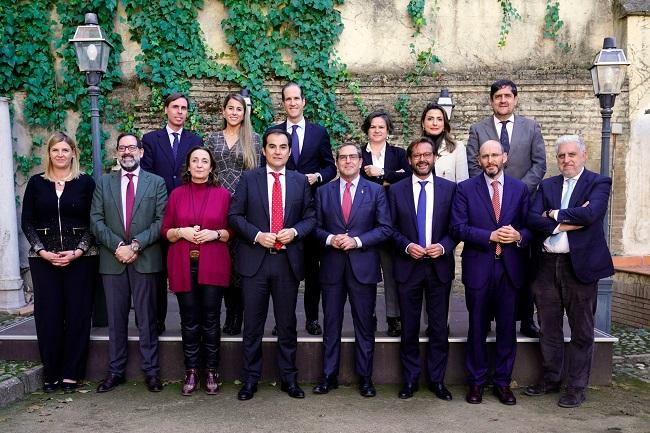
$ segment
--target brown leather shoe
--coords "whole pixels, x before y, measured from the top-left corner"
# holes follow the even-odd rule
[[[199,381],[198,372],[196,368],[195,368],[185,370],[185,377],[184,382],[182,388],[182,396],[191,396],[199,387]]]
[[[466,395],[466,401],[471,404],[478,404],[482,403],[483,386],[481,385],[470,385],[469,388],[468,392]]]
[[[511,386],[503,386],[493,385],[493,393],[499,400],[502,404],[507,405],[516,405],[516,399],[510,387]]]
[[[211,368],[206,370],[206,394],[210,395],[214,395],[218,393],[220,389],[219,382],[219,377],[216,369]]]

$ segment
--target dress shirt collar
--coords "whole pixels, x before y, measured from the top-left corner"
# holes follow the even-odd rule
[[[130,173],[134,175],[137,178],[139,178],[140,170],[141,169],[139,165],[136,169],[130,172],[127,171],[122,168],[120,169],[122,178],[126,177],[126,174]]]
[[[179,141],[182,134],[183,130],[182,126],[178,131],[174,131],[174,130],[170,128],[169,124],[167,124],[165,128],[168,135],[169,136],[171,136],[172,133],[176,133],[179,134]]]
[[[412,184],[415,185],[420,185],[419,182],[424,180],[425,181],[433,183],[434,177],[432,172],[426,179],[421,179],[415,175],[412,175]]]
[[[358,175],[350,182],[352,183],[352,187],[357,188],[360,177],[360,175]],[[343,178],[339,178],[340,182],[340,187],[343,188],[344,188],[348,181],[344,180]]]
[[[267,163],[266,168],[267,175],[274,173],[279,173],[282,175],[286,175],[286,166],[281,169],[282,170],[275,172],[277,171],[273,170]]]
[[[500,130],[501,126],[502,128],[501,122],[503,121],[497,118],[497,117],[493,115],[493,118],[495,126],[496,127]],[[513,112],[509,118],[504,121],[509,122],[505,125],[509,125],[507,124],[510,123],[514,124],[514,120],[515,116]]]
[[[291,133],[292,126],[294,125],[298,125],[299,129],[303,130],[304,132],[306,123],[304,116],[303,116],[299,122],[295,123],[292,122],[288,119],[287,118],[286,125],[287,123],[287,128],[286,128],[289,133]]]
[[[501,190],[503,190],[504,180],[504,174],[503,169],[498,177],[493,179],[488,176],[484,173],[483,174],[485,180],[489,188],[492,188],[492,182],[496,180],[497,181],[498,181],[501,187]]]
[[[565,182],[570,179],[573,179],[577,182],[584,171],[584,166],[583,166],[580,172],[575,176],[571,178],[569,178],[563,177],[564,182]]]
[[[386,150],[388,143],[385,141],[379,153],[380,158],[381,157],[385,156]],[[370,143],[368,143],[365,148],[365,149],[368,153],[372,155],[373,154],[372,149]]]

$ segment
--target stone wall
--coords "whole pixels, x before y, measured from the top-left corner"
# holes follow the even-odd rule
[[[625,272],[617,272],[614,277],[614,286],[612,298],[612,321],[618,323],[636,327],[643,327],[650,328],[650,275],[637,273]]]

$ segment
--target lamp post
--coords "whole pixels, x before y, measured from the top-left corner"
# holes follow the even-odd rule
[[[91,117],[91,130],[93,157],[93,176],[96,182],[100,179],[103,171],[100,142],[100,117],[98,103],[100,92],[99,86],[102,76],[106,71],[112,46],[106,39],[104,33],[98,23],[97,15],[93,13],[86,13],[85,18],[85,24],[77,27],[74,38],[69,40],[75,47],[79,71],[86,74],[86,82],[91,105],[90,113]]]
[[[611,119],[616,96],[620,93],[625,76],[626,68],[629,64],[622,49],[616,48],[616,41],[614,37],[605,37],[603,47],[596,57],[590,69],[595,97],[598,97],[601,109],[602,123],[601,154],[600,174],[609,177],[610,173],[610,151]],[[600,279],[598,286],[598,304],[595,319],[595,326],[599,329],[609,332],[611,327],[611,297],[613,282],[611,278]],[[607,242],[609,243],[609,209],[604,215],[604,231]]]
[[[446,113],[449,121],[451,120],[453,112],[455,105],[452,98],[449,93],[448,89],[443,88],[440,93],[437,102],[438,105],[442,106]]]

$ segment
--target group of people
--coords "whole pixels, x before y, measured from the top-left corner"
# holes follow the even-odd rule
[[[436,103],[427,105],[421,115],[422,136],[403,149],[387,142],[394,125],[385,111],[370,112],[361,126],[369,141],[364,147],[347,141],[332,152],[327,129],[304,118],[305,99],[300,86],[290,81],[281,91],[287,120],[266,130],[261,139],[250,127],[250,107],[242,96],[230,93],[223,103],[223,129],[204,140],[184,128],[190,100],[177,92],[165,98],[166,127],[141,137],[125,132],[116,139],[118,170],[103,176],[98,184],[79,170],[79,151],[71,138],[59,131],[48,140],[46,171],[29,179],[23,203],[22,228],[31,245],[30,262],[34,287],[37,335],[44,368],[44,390],[73,392],[84,375],[93,290],[98,269],[105,290],[109,335],[109,372],[96,391],[108,392],[125,381],[128,316],[133,303],[146,386],[153,392],[162,391],[158,354],[158,335],[164,331],[167,288],[176,294],[180,311],[185,373],[181,394],[188,396],[198,391],[203,375],[206,394],[218,393],[222,298],[226,304],[225,334],[243,334],[240,400],[253,399],[262,370],[262,341],[270,297],[273,301],[280,389],[291,397],[304,398],[296,366],[297,332],[296,308],[299,282],[305,279],[306,332],[323,336],[323,377],[312,392],[325,395],[338,387],[342,327],[345,302],[350,301],[355,337],[355,368],[362,397],[377,395],[372,379],[375,338],[377,282],[384,281],[388,335],[401,336],[400,355],[404,377],[398,398],[407,399],[417,392],[421,374],[419,340],[423,300],[428,326],[426,377],[429,390],[444,401],[453,399],[444,382],[448,356],[448,314],[456,245],[463,241],[462,274],[469,319],[465,361],[469,387],[465,401],[480,404],[489,375],[486,337],[494,319],[496,330],[495,368],[491,377],[493,394],[505,405],[517,404],[510,386],[516,351],[516,320],[521,320],[521,333],[539,338],[544,368],[542,380],[524,391],[530,397],[560,391],[566,365],[566,384],[558,405],[575,408],[583,402],[590,373],[597,280],[614,273],[602,226],[612,180],[585,169],[586,147],[580,136],[560,136],[555,148],[560,175],[542,181],[547,166],[540,126],[533,120],[514,114],[518,100],[516,83],[502,79],[492,84],[489,98],[494,115],[471,126],[467,146],[453,138],[446,111]],[[563,317],[565,310],[573,335],[564,353]],[[540,329],[532,321],[534,297]],[[323,326],[318,314],[322,295]]]

